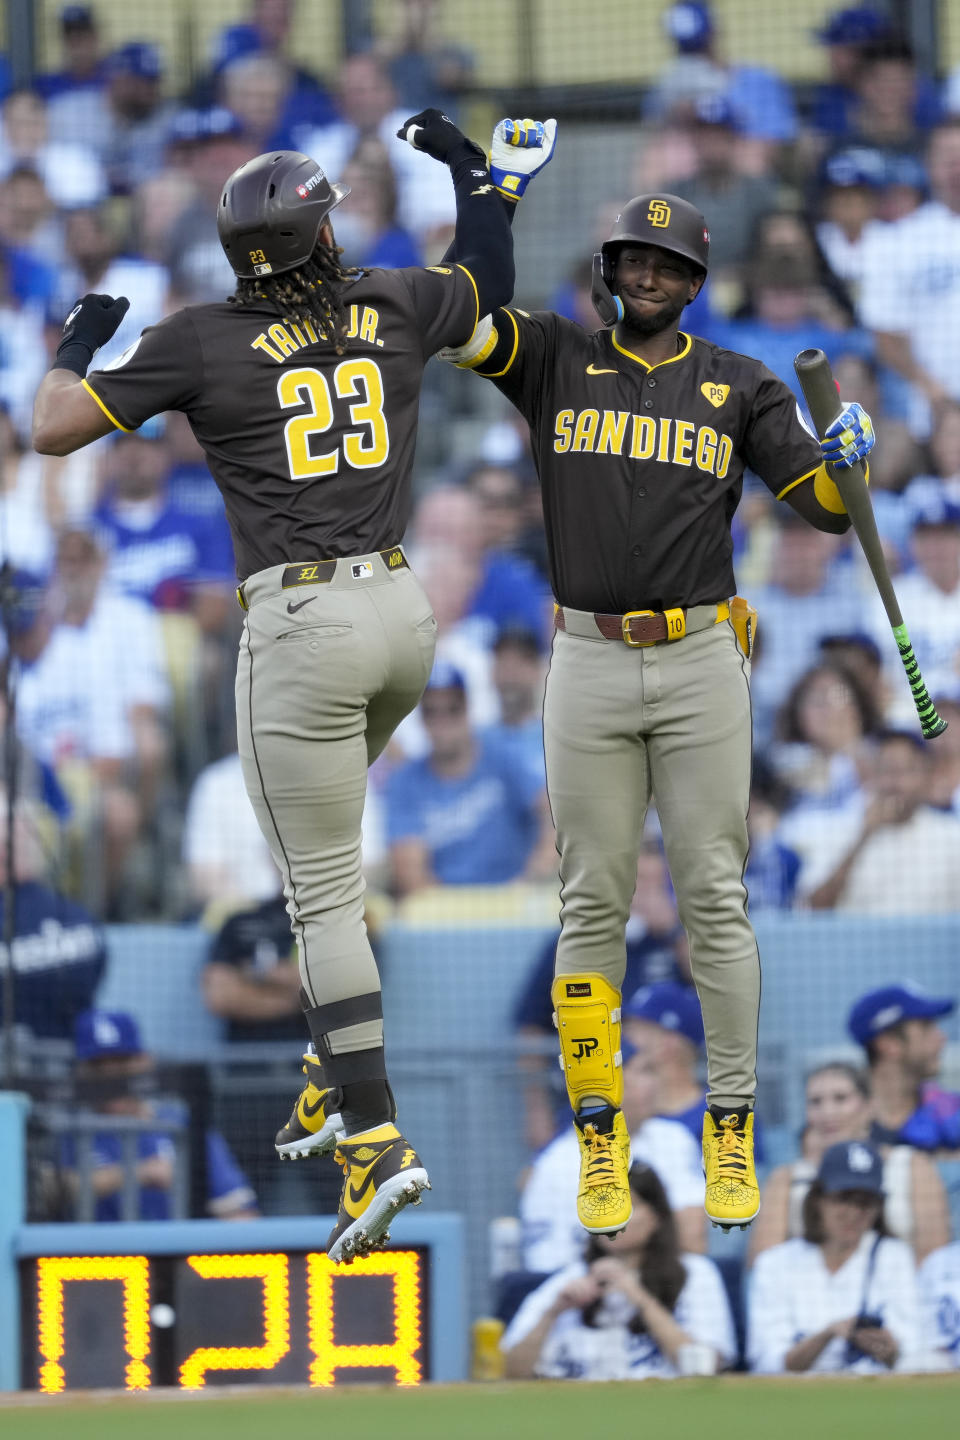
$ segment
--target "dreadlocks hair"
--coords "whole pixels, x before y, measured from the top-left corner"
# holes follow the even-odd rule
[[[235,294],[229,297],[229,301],[239,306],[250,305],[266,301],[272,304],[282,318],[309,328],[315,328],[320,340],[330,340],[338,356],[346,352],[347,315],[342,296],[343,283],[361,272],[356,268],[343,268],[339,258],[343,253],[342,247],[330,246],[318,241],[310,257],[298,267],[273,276],[253,279],[238,278]]]

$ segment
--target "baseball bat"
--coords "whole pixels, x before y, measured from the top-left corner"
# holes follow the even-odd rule
[[[828,472],[836,484],[871,571],[889,620],[910,687],[924,738],[931,739],[943,733],[948,725],[938,714],[928,694],[903,618],[884,555],[868,490],[862,461],[847,467],[827,466]],[[827,356],[822,350],[813,348],[801,351],[795,358],[794,366],[817,432],[820,438],[843,410]]]

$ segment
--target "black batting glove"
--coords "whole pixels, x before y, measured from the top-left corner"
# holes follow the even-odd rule
[[[66,319],[53,368],[69,369],[83,378],[96,351],[109,341],[116,332],[129,308],[129,300],[125,297],[113,297],[109,295],[89,293],[77,303]]]
[[[428,108],[409,118],[397,132],[398,137],[444,164],[452,164],[468,155],[476,156],[486,168],[486,155],[482,149],[462,133],[444,113],[434,108]]]

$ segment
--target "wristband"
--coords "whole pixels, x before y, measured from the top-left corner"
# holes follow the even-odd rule
[[[90,346],[83,342],[75,339],[71,339],[60,343],[57,352],[56,357],[50,368],[51,370],[64,369],[73,372],[81,379],[85,378],[94,353]]]

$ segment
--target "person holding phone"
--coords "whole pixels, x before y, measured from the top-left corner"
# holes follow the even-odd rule
[[[751,1370],[762,1373],[917,1371],[930,1368],[923,1342],[916,1272],[910,1247],[890,1235],[884,1220],[883,1161],[877,1149],[861,1140],[837,1143],[824,1152],[816,1177],[803,1202],[803,1235],[762,1252],[752,1271],[748,1303],[748,1359]]]

